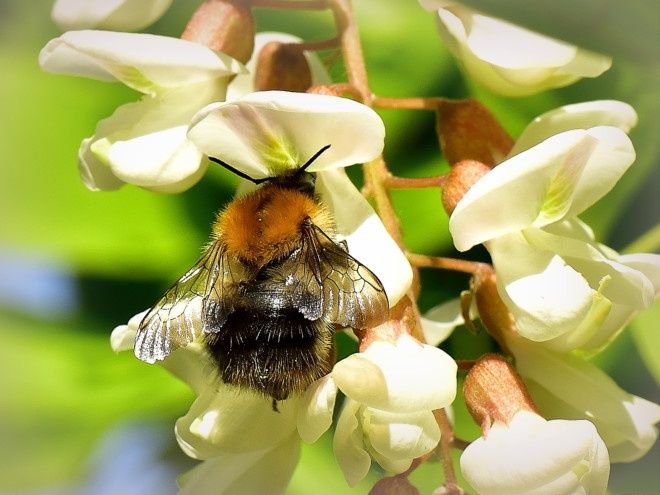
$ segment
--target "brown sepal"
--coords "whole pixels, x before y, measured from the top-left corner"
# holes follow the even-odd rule
[[[491,353],[482,356],[467,374],[463,387],[463,392],[466,405],[475,422],[480,425],[485,436],[493,422],[497,421],[508,424],[516,413],[524,409],[539,414],[521,378],[510,363],[500,355]]]
[[[254,48],[255,25],[251,10],[240,0],[207,0],[195,11],[180,38],[201,44],[230,56],[245,64],[250,58]]]
[[[259,53],[254,78],[256,91],[273,90],[281,90],[299,92],[305,92],[312,84],[312,77],[309,65],[303,51],[296,44],[273,41],[265,45]]]
[[[513,146],[513,141],[494,116],[486,107],[476,100],[471,99],[457,101],[443,100],[438,103],[436,128],[442,150],[449,164],[453,165],[463,160],[474,160],[482,163],[492,168],[508,154]]]
[[[474,160],[462,160],[454,165],[445,180],[442,190],[442,201],[444,208],[448,215],[451,215],[458,203],[469,189],[482,177],[492,169],[485,164]]]

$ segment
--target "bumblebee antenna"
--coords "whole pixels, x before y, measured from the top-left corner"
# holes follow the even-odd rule
[[[227,163],[215,157],[208,156],[209,160],[216,163],[220,165],[224,168],[235,174],[240,177],[258,185],[259,184],[272,179],[272,177],[269,177],[256,179],[250,176],[245,173],[240,171]],[[312,158],[316,158],[319,153],[318,153]]]
[[[302,172],[306,170],[319,156],[331,147],[331,145],[329,144],[323,147],[318,151],[310,158],[308,160],[305,164],[300,167],[298,172]]]

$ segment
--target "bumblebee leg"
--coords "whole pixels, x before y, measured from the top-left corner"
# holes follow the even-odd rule
[[[348,245],[346,240],[341,240],[343,241],[338,242],[338,244],[344,251],[348,253]]]
[[[272,410],[279,413],[280,412],[278,408],[277,401],[274,397],[272,400]]]

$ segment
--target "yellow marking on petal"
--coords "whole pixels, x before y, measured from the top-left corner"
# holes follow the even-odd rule
[[[553,222],[562,218],[570,208],[579,179],[587,163],[592,152],[597,145],[597,140],[590,136],[586,137],[567,154],[553,178],[545,195],[541,210],[533,225],[541,227],[549,222]]]
[[[587,474],[591,471],[591,464],[588,460],[583,459],[574,466],[573,465],[572,471],[576,476],[580,480]]]
[[[97,158],[104,164],[109,166],[109,155],[110,149],[113,143],[107,138],[102,138],[93,142],[90,147],[90,150],[94,155]]]
[[[130,66],[115,64],[107,64],[106,69],[114,75],[118,79],[128,86],[140,92],[154,96],[160,88],[160,86],[156,84],[144,75],[144,73],[134,66]]]
[[[274,122],[269,121],[264,114],[249,106],[243,105],[226,108],[226,115],[233,130],[255,151],[257,155],[274,175],[279,175],[287,171],[297,168],[300,164],[300,156],[297,149],[281,128]]]

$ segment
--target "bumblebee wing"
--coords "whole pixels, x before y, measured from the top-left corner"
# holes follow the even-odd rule
[[[217,283],[224,266],[226,257],[225,249],[221,242],[216,241],[209,246],[202,256],[188,272],[169,288],[160,300],[150,309],[142,320],[138,328],[134,350],[136,357],[148,363],[161,361],[177,348],[185,346],[197,339],[203,329],[203,318],[209,297],[222,297],[222,291],[217,289]]]
[[[310,223],[303,226],[301,247],[292,253],[290,257],[274,270],[277,276],[272,279],[280,288],[280,294],[303,314],[307,319],[314,320],[323,317],[335,324],[356,328],[363,328],[380,324],[387,318],[389,306],[386,294],[380,281],[368,268],[350,256],[344,248],[333,241],[316,225]]]
[[[310,224],[304,231],[310,245],[311,245],[314,259],[309,262],[317,264],[321,277],[321,286],[323,290],[323,305],[324,317],[336,324],[359,329],[378,325],[386,320],[389,312],[389,305],[386,293],[378,277],[364,265],[348,254],[345,248],[336,243],[331,239],[316,225]]]

